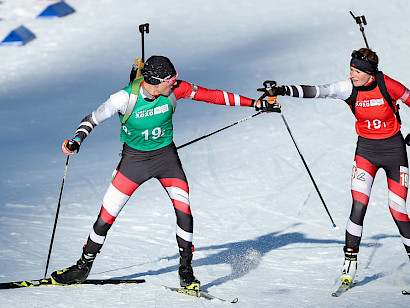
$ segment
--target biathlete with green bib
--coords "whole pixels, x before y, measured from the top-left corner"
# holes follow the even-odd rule
[[[152,56],[146,62],[142,71],[143,80],[138,87],[138,93],[133,93],[132,84],[110,96],[108,100],[97,109],[83,119],[76,131],[73,139],[64,141],[62,148],[64,154],[71,155],[79,151],[80,145],[92,130],[96,126],[119,112],[122,123],[121,140],[123,144],[122,157],[117,167],[115,175],[104,196],[100,212],[89,235],[80,258],[74,265],[61,271],[54,271],[51,276],[57,283],[66,284],[84,281],[89,274],[95,258],[100,251],[103,245],[108,232],[116,218],[135,190],[146,181],[152,178],[158,179],[169,195],[175,210],[177,223],[176,230],[176,237],[180,255],[179,274],[181,287],[199,288],[200,283],[194,275],[192,267],[193,247],[193,218],[190,207],[189,194],[189,186],[178,155],[173,139],[172,117],[175,110],[175,102],[179,99],[189,99],[221,105],[235,106],[256,107],[263,111],[278,111],[280,105],[270,104],[266,101],[256,101],[246,97],[218,90],[211,90],[192,84],[177,79],[178,74],[170,60],[162,56]],[[127,107],[133,94],[136,100],[135,107],[129,114],[129,118],[124,122],[124,116],[127,112]]]

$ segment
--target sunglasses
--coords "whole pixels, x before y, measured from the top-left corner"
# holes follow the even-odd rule
[[[163,82],[167,82],[171,84],[175,82],[177,80],[178,76],[178,72],[176,72],[176,75],[174,77],[170,78],[166,78],[164,79],[152,76],[151,77],[155,79],[160,81],[161,83]]]
[[[365,55],[358,51],[354,50],[351,55],[351,57],[356,59],[369,62],[374,63],[376,62],[373,61],[368,59]]]

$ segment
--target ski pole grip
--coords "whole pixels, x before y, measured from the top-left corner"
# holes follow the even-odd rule
[[[268,80],[267,80],[263,82],[263,86],[266,88],[270,88],[275,86],[277,85],[276,81]]]
[[[139,25],[139,30],[142,35],[144,32],[148,34],[149,32],[149,23],[147,23]]]
[[[273,89],[277,84],[276,81],[269,80],[265,80],[263,84],[267,93],[267,96],[273,97],[276,96],[276,95]]]
[[[264,94],[258,99],[261,100],[267,96],[273,97],[277,95],[274,93],[273,87],[275,87],[277,83],[275,82],[277,81],[267,80],[263,82],[263,88],[258,88],[257,91],[262,92],[264,92]]]

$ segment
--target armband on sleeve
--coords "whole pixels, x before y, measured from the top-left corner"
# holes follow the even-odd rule
[[[194,97],[198,91],[198,86],[194,84],[191,84],[192,88],[192,91],[189,97],[187,98],[190,99],[192,99],[190,100],[194,99]]]
[[[405,88],[405,92],[403,94],[399,99],[400,100],[403,102],[407,102],[407,100],[408,100],[410,96],[410,92],[409,89]]]

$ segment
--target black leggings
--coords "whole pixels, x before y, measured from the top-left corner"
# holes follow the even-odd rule
[[[125,144],[123,147],[122,158],[118,166],[117,171],[104,197],[102,207],[84,248],[84,252],[89,253],[97,253],[101,248],[108,232],[116,218],[134,191],[143,183],[152,178],[158,179],[168,194],[173,204],[177,220],[176,235],[178,246],[181,248],[190,250],[192,246],[193,228],[193,219],[190,207],[189,198],[189,187],[174,143],[163,148],[152,151],[140,151],[132,148]]]
[[[358,137],[352,176],[352,193],[353,201],[351,213],[346,228],[346,247],[358,250],[362,236],[363,223],[366,212],[374,178],[379,168],[384,169],[386,173],[389,192],[388,203],[391,214],[397,226],[407,253],[410,253],[410,220],[407,214],[406,207],[406,203],[408,186],[408,162],[406,149],[401,132],[387,139],[375,140]]]

